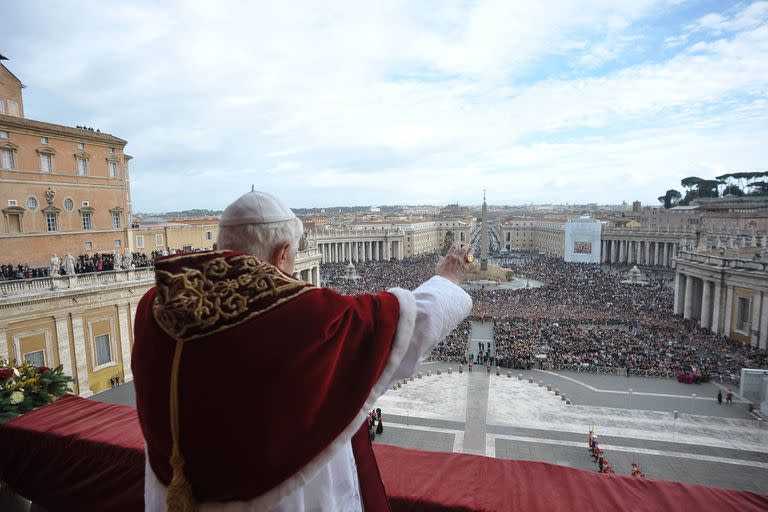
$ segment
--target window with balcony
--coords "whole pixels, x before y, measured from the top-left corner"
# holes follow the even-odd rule
[[[156,234],[155,238],[156,240],[156,246],[161,247],[159,246],[163,246],[164,242],[164,238],[162,234]]]
[[[142,235],[137,235],[135,239],[137,248],[144,248],[144,236]]]

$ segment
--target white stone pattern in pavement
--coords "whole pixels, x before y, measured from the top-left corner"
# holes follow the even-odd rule
[[[512,378],[479,372],[460,374],[454,370],[452,374],[433,375],[410,381],[398,390],[390,390],[375,404],[387,414],[465,422],[468,378],[489,379],[487,424],[583,434],[585,439],[592,424],[600,435],[671,442],[768,453],[768,427],[759,430],[755,421],[683,414],[674,422],[671,413],[574,405],[567,405],[544,386],[517,379],[516,372]],[[494,435],[488,434],[486,454],[491,456],[495,453],[492,448],[494,438],[514,438],[514,436]],[[563,441],[536,438],[538,442],[553,442],[557,444]]]

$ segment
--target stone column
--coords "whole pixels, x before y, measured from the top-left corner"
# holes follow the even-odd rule
[[[602,239],[601,244],[601,263],[605,263],[606,261],[606,253],[607,241]]]
[[[712,322],[711,330],[716,334],[718,334],[722,331],[721,326],[721,318],[722,316],[721,311],[722,301],[721,303],[722,293],[722,288],[719,281],[714,282],[714,290]]]
[[[755,290],[753,295],[752,304],[752,310],[750,320],[750,345],[754,347],[759,347],[760,323],[762,308],[762,294],[759,290]]]
[[[689,320],[692,316],[693,296],[694,278],[691,276],[687,276],[686,282],[684,309],[684,318]]]
[[[645,248],[644,257],[644,263],[646,266],[650,266],[651,253],[650,248],[650,242],[651,241],[647,240],[644,243]]]
[[[391,257],[391,248],[390,246],[391,242],[385,238],[384,245],[384,260],[389,261]]]
[[[653,263],[655,266],[659,266],[660,250],[659,242],[655,240],[654,245],[654,259]]]
[[[86,357],[86,351],[85,334],[82,317],[82,311],[72,313],[72,327],[75,351],[75,364],[77,371],[77,380],[79,396],[84,397],[88,397],[93,394],[88,385],[88,369]]]
[[[315,279],[314,284],[319,287],[322,285],[321,281],[321,277],[319,269],[319,266],[318,266],[314,268],[315,275]]]
[[[733,286],[727,286],[726,297],[726,304],[724,314],[725,314],[724,323],[724,329],[723,333],[730,338],[733,313],[733,295],[734,291]]]
[[[68,316],[65,314],[58,314],[54,316],[55,321],[56,335],[55,344],[56,342],[59,362],[63,367],[64,373],[68,375],[74,375],[72,364],[72,360],[69,339],[69,333]],[[0,345],[4,345],[4,336],[0,328]]]
[[[674,315],[682,315],[684,311],[684,300],[687,277],[686,275],[678,271],[676,274],[674,296]]]
[[[130,335],[129,331],[130,327],[130,306],[127,304],[118,305],[118,315],[120,343],[123,367],[123,382],[133,381],[131,366],[131,356]]]
[[[7,360],[9,359],[9,355],[7,338],[6,327],[1,325],[0,326],[0,357],[1,357]]]
[[[759,349],[764,350],[768,347],[768,298],[763,294],[762,301],[762,310],[760,318],[759,339],[758,345]]]
[[[377,241],[373,241],[372,244],[372,253],[373,259],[374,261],[378,261],[378,243]]]
[[[626,241],[622,239],[619,243],[619,262],[621,263],[625,263],[626,261]]]
[[[669,257],[669,243],[664,242],[663,247],[663,261],[662,266],[665,267],[669,267],[670,258]]]
[[[712,316],[711,309],[712,303],[711,289],[712,283],[708,280],[704,279],[702,282],[702,299],[701,322],[701,328],[706,329],[711,329],[711,320]]]

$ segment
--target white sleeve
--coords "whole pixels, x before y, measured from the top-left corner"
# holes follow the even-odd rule
[[[387,364],[367,400],[363,410],[369,410],[375,401],[397,380],[412,375],[417,365],[427,357],[437,343],[447,336],[470,312],[472,307],[471,297],[459,286],[448,280],[439,276],[434,276],[412,291],[396,288],[388,290],[399,300],[400,314],[394,341]]]

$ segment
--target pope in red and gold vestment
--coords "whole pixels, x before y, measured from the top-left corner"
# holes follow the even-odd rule
[[[348,296],[298,280],[251,255],[227,251],[211,251],[170,256],[157,260],[155,268],[157,284],[143,297],[137,309],[132,366],[139,418],[147,444],[146,510],[166,510],[166,499],[178,476],[183,477],[198,510],[388,510],[388,505],[364,424],[367,412],[395,380],[411,375],[419,361],[470,312],[471,299],[459,286],[437,275],[413,291],[395,289],[370,295]]]

